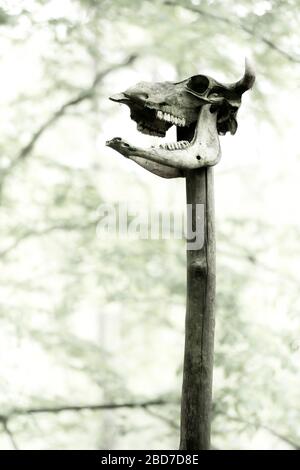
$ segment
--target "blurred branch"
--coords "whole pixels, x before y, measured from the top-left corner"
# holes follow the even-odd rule
[[[279,439],[288,444],[294,449],[296,450],[300,450],[300,443],[298,443],[293,440],[289,437],[285,435],[283,435],[265,425],[260,425],[260,427]]]
[[[162,399],[155,399],[157,400],[152,400],[137,402],[112,403],[104,404],[76,405],[49,406],[34,408],[26,408],[14,409],[5,415],[0,415],[0,424],[2,424],[3,429],[9,438],[15,450],[20,450],[11,431],[8,426],[9,420],[15,417],[22,416],[31,415],[46,414],[44,413],[56,414],[67,411],[74,412],[79,412],[88,410],[92,411],[111,410],[128,408],[129,409],[139,408],[146,409],[152,406],[159,406],[168,404],[168,402]]]
[[[17,408],[12,410],[5,415],[0,416],[0,423],[7,423],[11,418],[18,416],[49,413],[56,414],[67,411],[75,412],[79,412],[89,410],[94,411],[107,410],[127,408],[147,408],[151,406],[161,406],[170,403],[162,399],[156,399],[152,400],[137,402],[111,403],[103,404],[77,405],[49,406],[33,408]]]
[[[1,187],[6,176],[8,176],[16,166],[27,158],[32,151],[40,137],[56,122],[64,115],[69,108],[76,106],[82,102],[93,97],[97,87],[107,75],[123,67],[125,67],[133,63],[137,59],[137,55],[131,55],[122,62],[115,64],[96,74],[90,86],[84,90],[83,90],[60,106],[53,114],[34,131],[29,141],[18,153],[7,168],[2,171],[0,183],[0,187]]]
[[[300,443],[296,442],[288,436],[284,435],[269,427],[269,426],[265,425],[260,422],[252,422],[239,417],[233,416],[228,414],[221,411],[218,411],[218,415],[219,414],[225,417],[225,418],[238,423],[244,424],[250,427],[259,428],[264,430],[291,446],[292,448],[296,450],[300,450]]]
[[[137,57],[137,55],[131,55],[124,61],[120,63],[115,64],[96,74],[90,87],[82,91],[76,96],[72,98],[59,107],[33,134],[31,138],[27,144],[21,149],[12,164],[13,167],[21,160],[25,159],[28,155],[33,149],[37,141],[45,131],[59,119],[59,118],[63,116],[68,108],[73,107],[79,104],[85,100],[92,98],[94,94],[97,87],[104,78],[109,74],[114,71],[132,64]]]
[[[265,430],[282,441],[286,443],[296,450],[300,450],[300,444],[296,442],[289,437],[278,432],[266,425],[259,423],[250,422],[241,418],[232,416],[220,411],[217,413],[222,416],[226,419],[247,425],[249,427],[253,427]],[[179,430],[179,424],[168,417],[162,415],[153,410],[147,409],[147,413],[152,416],[162,421],[166,424],[172,429]]]
[[[47,413],[56,414],[67,411],[74,412],[79,412],[88,410],[92,411],[111,410],[129,408],[127,409],[141,408],[146,410],[148,414],[158,419],[163,421],[173,429],[178,429],[179,425],[171,419],[149,409],[151,406],[163,406],[176,403],[169,400],[159,399],[137,402],[112,403],[102,404],[78,405],[44,406],[46,407],[17,408],[12,410],[5,415],[0,415],[0,421],[6,434],[7,434],[12,443],[13,447],[17,450],[18,446],[13,435],[8,426],[9,420],[15,417],[21,416],[43,414]],[[296,450],[300,450],[300,444],[296,442],[288,436],[281,434],[268,426],[258,422],[253,422],[237,417],[233,416],[221,411],[218,411],[214,418],[218,415],[220,415],[229,420],[244,424],[248,426],[265,430],[282,441],[286,443]]]
[[[35,237],[43,236],[51,233],[57,231],[73,231],[86,230],[97,226],[98,218],[97,220],[92,220],[84,224],[76,223],[71,223],[65,222],[48,227],[38,230],[29,230],[25,232],[18,237],[6,248],[0,252],[0,259],[4,260],[6,256],[15,249],[24,241],[30,238]]]
[[[256,32],[238,20],[233,20],[229,18],[213,13],[207,11],[201,8],[192,5],[182,4],[178,2],[170,0],[165,0],[163,4],[170,6],[178,6],[198,14],[206,18],[224,23],[237,29],[239,29],[245,32],[254,38],[262,42],[271,49],[275,51],[291,62],[300,63],[300,57],[289,53],[278,46],[272,41],[264,36]]]
[[[13,434],[9,428],[7,423],[8,419],[5,417],[0,417],[0,421],[2,425],[4,431],[8,437],[11,442],[12,446],[13,446],[14,450],[19,450],[19,448],[17,444]]]
[[[222,255],[230,259],[234,258],[242,260],[247,262],[251,265],[264,271],[269,273],[278,278],[284,283],[299,285],[299,280],[295,277],[289,273],[284,272],[280,272],[279,270],[274,267],[268,265],[259,260],[252,252],[242,249],[237,245],[235,246],[236,250],[224,249],[222,248],[218,250]]]
[[[179,430],[179,423],[178,423],[170,418],[162,415],[150,409],[147,409],[147,413],[151,416],[152,416],[162,421],[166,424],[172,429]]]

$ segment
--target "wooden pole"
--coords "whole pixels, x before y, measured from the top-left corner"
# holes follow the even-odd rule
[[[183,371],[183,385],[182,389],[180,450],[210,450],[210,442],[213,362],[214,340],[214,328],[215,320],[214,316],[215,296],[215,234],[214,211],[213,167],[190,171],[186,172],[186,184],[187,204],[192,204],[191,218],[188,222],[188,226],[192,228],[194,233],[197,229],[200,240],[201,236],[199,231],[204,230],[204,242],[202,248],[195,250],[187,250],[187,300],[185,334],[185,347]],[[204,204],[204,212],[203,225],[196,223],[196,204]]]

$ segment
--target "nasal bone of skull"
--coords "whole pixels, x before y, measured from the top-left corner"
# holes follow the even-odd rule
[[[115,102],[117,102],[124,103],[128,101],[128,98],[123,94],[125,93],[118,93],[116,94],[115,94],[109,97],[109,99]]]

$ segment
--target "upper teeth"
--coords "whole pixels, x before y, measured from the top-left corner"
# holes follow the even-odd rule
[[[164,135],[161,131],[147,127],[147,125],[143,123],[138,123],[137,127],[138,131],[142,132],[142,133],[154,136],[158,136],[162,137]]]
[[[169,122],[178,126],[184,127],[186,124],[185,118],[181,118],[177,117],[165,112],[164,113],[160,110],[158,111],[157,112],[157,118],[161,120],[163,120]]]

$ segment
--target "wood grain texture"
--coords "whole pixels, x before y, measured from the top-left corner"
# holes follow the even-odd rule
[[[196,213],[194,209],[196,204],[204,204],[204,245],[201,249],[187,251],[187,302],[185,332],[185,345],[181,410],[181,427],[180,450],[210,450],[210,436],[213,364],[215,319],[214,315],[215,305],[215,235],[214,210],[213,168],[202,168],[200,169],[186,172],[186,184],[187,204],[193,204],[191,224],[194,232],[196,228]]]

